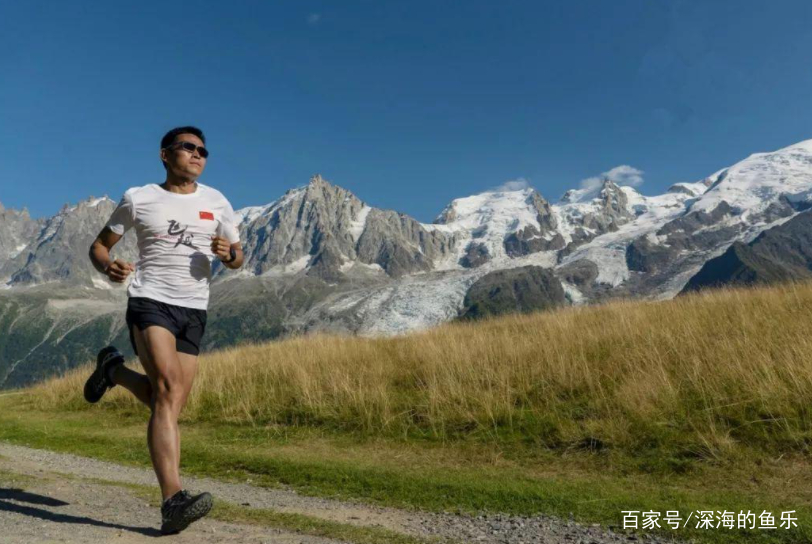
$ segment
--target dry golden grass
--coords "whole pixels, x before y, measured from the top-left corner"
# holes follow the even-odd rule
[[[184,419],[262,424],[314,425],[379,434],[448,438],[475,435],[484,439],[517,440],[555,447],[587,444],[639,449],[671,448],[690,455],[717,456],[733,451],[738,443],[773,448],[805,450],[812,437],[812,284],[791,284],[768,288],[718,290],[662,302],[622,302],[536,314],[507,316],[475,323],[451,323],[420,334],[381,339],[317,335],[222,350],[202,356],[199,374],[184,414]],[[84,408],[81,389],[88,367],[36,386],[34,393],[43,409]],[[133,410],[137,402],[118,387],[101,404],[116,410]]]

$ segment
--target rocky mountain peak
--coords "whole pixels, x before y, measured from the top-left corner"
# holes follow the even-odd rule
[[[546,225],[546,229],[555,228],[555,218],[552,214],[552,209],[549,203],[537,190],[528,187],[522,189],[502,191],[488,191],[467,197],[455,199],[442,210],[431,223],[441,225],[452,225],[479,228],[484,226],[493,219],[498,218],[504,213],[511,215],[519,214],[523,216],[529,212],[531,216],[535,216],[540,224]]]
[[[512,257],[549,249],[563,248],[563,239],[556,233],[557,221],[550,204],[534,189],[529,186],[516,189],[501,189],[491,190],[452,201],[432,223],[445,226],[440,232],[453,233],[460,243],[458,248],[461,252],[457,263],[466,268],[475,268],[490,260],[506,255]]]
[[[534,188],[530,193],[526,201],[536,213],[536,219],[539,225],[539,235],[546,236],[550,233],[555,231],[558,227],[556,218],[551,205],[547,200],[542,197]]]
[[[609,178],[605,178],[602,182],[599,194],[601,198],[606,198],[607,195],[611,195],[620,192],[620,187]]]
[[[628,199],[623,189],[619,186],[607,178],[603,184],[599,196],[603,210],[606,214],[612,216],[616,221],[620,219],[630,219],[633,215],[628,208]]]
[[[580,188],[581,189],[573,189],[566,191],[559,201],[560,204],[567,204],[586,203],[596,199],[607,200],[613,198],[613,196],[623,192],[620,186],[607,177],[604,177],[600,183]]]
[[[237,212],[243,216],[242,230],[243,246],[246,253],[246,269],[256,275],[302,273],[329,281],[336,281],[355,263],[378,266],[389,275],[398,276],[411,272],[431,270],[435,258],[442,256],[448,243],[446,234],[438,232],[430,232],[414,219],[390,210],[382,210],[370,207],[349,190],[333,184],[316,173],[305,187],[288,193],[273,204],[260,208],[243,209]]]
[[[55,216],[35,221],[21,214],[9,221],[5,221],[0,213],[0,239],[6,238],[6,231],[11,233],[10,239],[20,241],[15,248],[5,247],[6,261],[0,252],[0,282],[12,285],[27,285],[55,281],[63,282],[67,285],[106,285],[92,266],[87,256],[88,248],[107,221],[115,206],[113,201],[106,197],[98,198],[92,197],[73,205],[66,203]],[[134,233],[128,233],[113,250],[114,256],[132,260],[138,258]]]
[[[563,194],[559,200],[559,204],[566,204],[575,203],[578,199],[579,193],[580,191],[576,189],[570,189]]]
[[[0,204],[0,218],[4,217],[7,218],[15,217],[16,218],[30,218],[29,211],[25,206],[22,210],[17,210],[13,208],[7,208]]]
[[[453,202],[445,207],[440,213],[432,222],[432,224],[442,224],[442,225],[450,223],[456,220],[457,216],[453,206]]]
[[[364,204],[357,196],[350,191],[344,188],[329,182],[319,174],[317,174],[310,178],[309,182],[302,193],[304,201],[311,201],[315,202],[319,205],[327,205],[325,206],[340,205],[341,200],[351,201],[358,205]]]
[[[599,185],[587,186],[577,189],[571,189],[565,192],[559,200],[559,204],[563,205],[570,204],[586,203],[598,198],[609,180],[606,177]]]
[[[44,220],[33,220],[30,216],[28,211],[25,207],[20,211],[10,208],[6,208],[0,205],[0,268],[6,261],[18,256],[28,244],[30,240],[39,231]]]

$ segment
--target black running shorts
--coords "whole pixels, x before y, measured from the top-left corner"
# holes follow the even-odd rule
[[[126,321],[129,331],[130,339],[134,352],[138,354],[134,337],[133,326],[137,326],[142,332],[148,325],[157,325],[167,329],[176,337],[176,351],[198,356],[200,342],[204,334],[207,317],[206,310],[195,309],[169,304],[143,297],[129,297],[126,315]]]

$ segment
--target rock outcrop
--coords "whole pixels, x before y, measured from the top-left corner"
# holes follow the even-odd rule
[[[691,278],[685,286],[681,293],[725,285],[750,285],[758,283],[764,284],[788,281],[806,280],[812,278],[812,215],[808,212],[799,214],[785,223],[763,232],[754,240],[749,243],[735,242],[721,255],[706,262],[695,276]]]
[[[466,293],[460,317],[466,319],[473,319],[507,313],[518,313],[550,309],[567,303],[564,290],[560,282],[551,271],[535,266],[527,266],[518,268],[497,271],[487,274],[474,283]]]
[[[88,257],[88,251],[93,241],[105,225],[117,204],[107,197],[99,198],[92,197],[73,206],[66,205],[54,216],[45,220],[23,223],[28,236],[26,243],[17,254],[6,260],[0,260],[0,279],[9,286],[23,286],[58,281],[67,286],[101,286],[106,282],[93,267]],[[137,258],[135,233],[131,231],[112,249],[113,256],[135,262]]]

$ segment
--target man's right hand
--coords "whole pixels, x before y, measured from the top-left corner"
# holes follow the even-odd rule
[[[105,271],[110,280],[117,283],[123,283],[131,272],[135,270],[135,266],[131,263],[117,259],[108,265]]]

